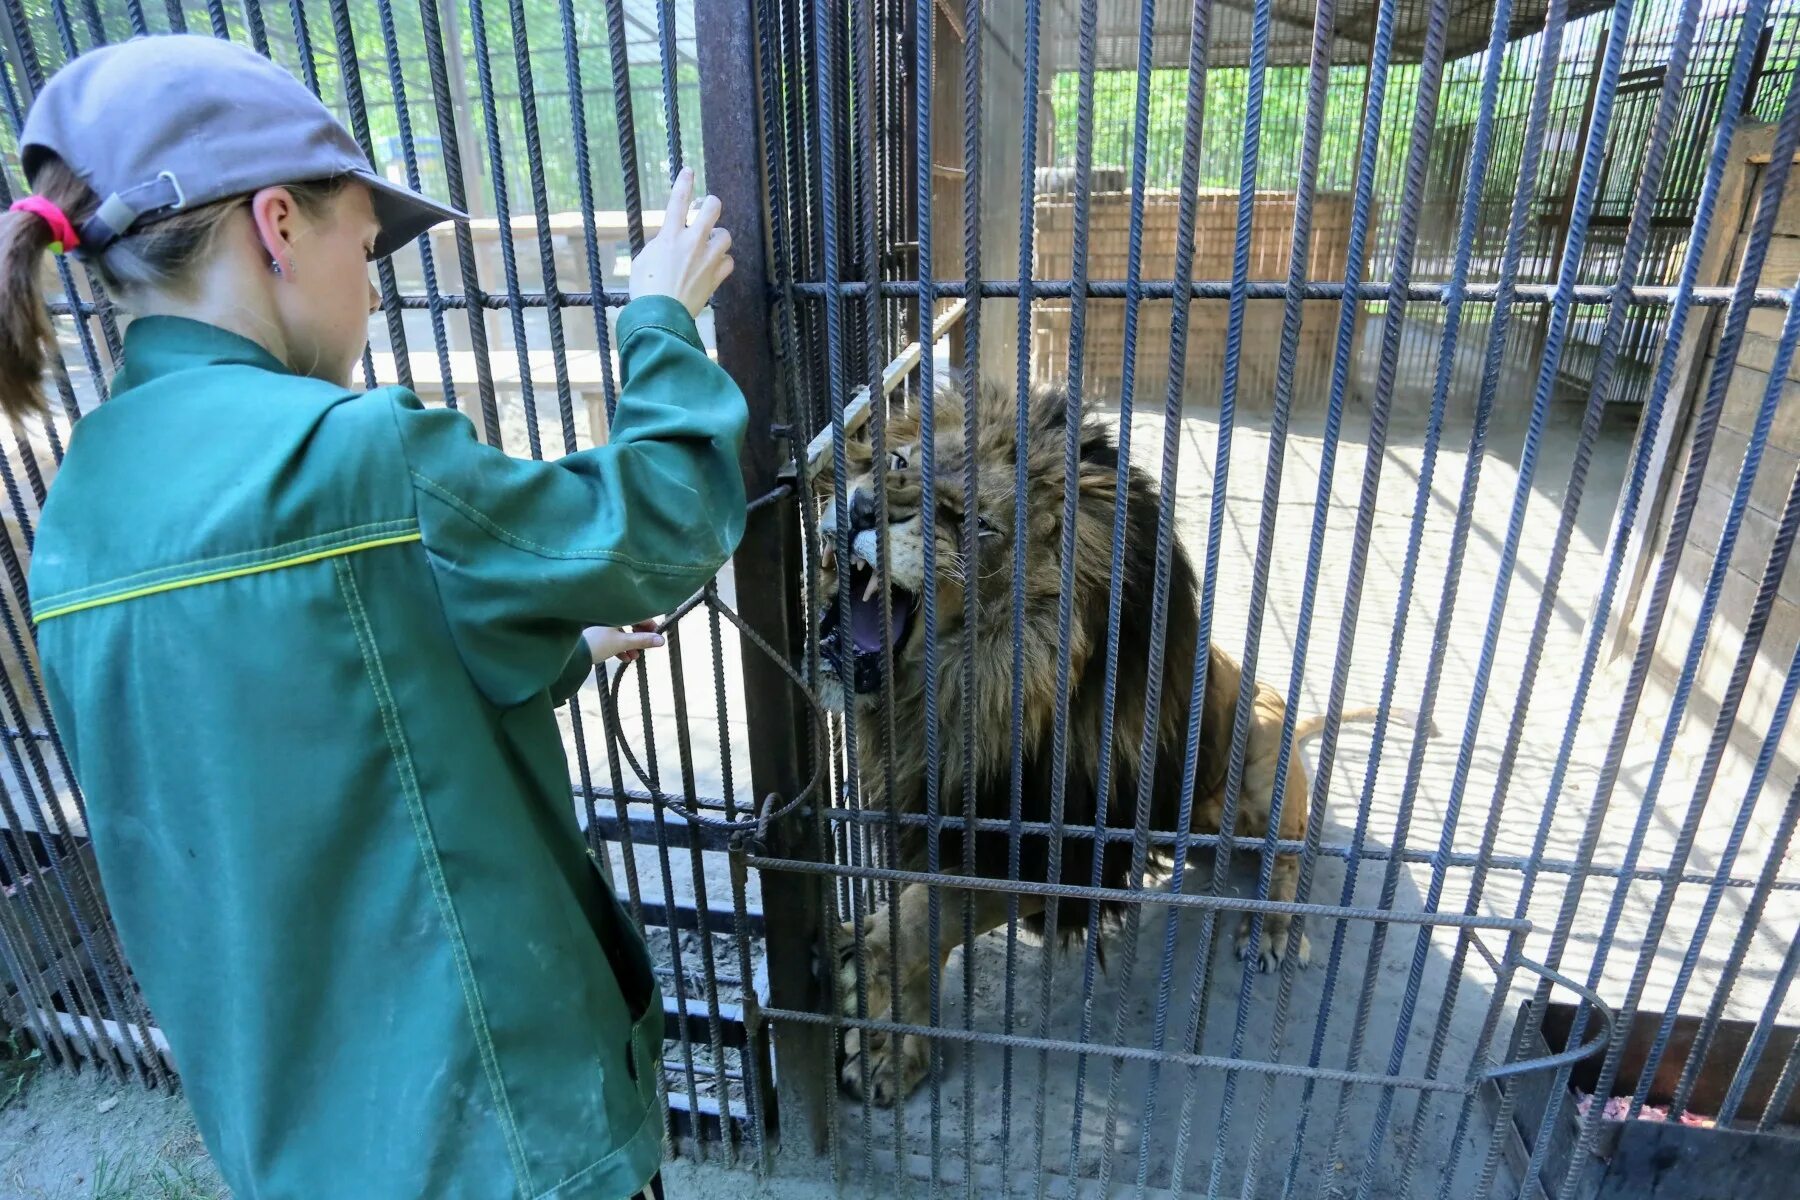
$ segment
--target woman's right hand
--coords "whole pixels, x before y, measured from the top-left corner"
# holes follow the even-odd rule
[[[715,291],[733,271],[730,232],[716,225],[722,208],[717,198],[709,195],[702,200],[690,224],[689,213],[694,185],[693,170],[685,167],[676,179],[659,232],[631,263],[629,291],[633,299],[651,295],[672,296],[697,318]]]

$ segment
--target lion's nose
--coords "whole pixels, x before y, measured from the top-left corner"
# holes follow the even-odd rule
[[[853,534],[874,528],[876,521],[876,504],[873,496],[869,491],[859,490],[851,496],[849,507],[850,529]]]

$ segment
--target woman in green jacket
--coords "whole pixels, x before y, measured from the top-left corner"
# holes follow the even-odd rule
[[[208,37],[142,38],[77,58],[40,92],[20,143],[34,195],[0,218],[0,398],[9,416],[39,415],[51,333],[38,280],[46,248],[81,255],[133,316],[110,401],[78,424],[37,530],[29,589],[52,710],[82,787],[103,882],[133,969],[168,1041],[209,1148],[239,1200],[620,1199],[652,1186],[664,1145],[657,1090],[664,1013],[644,946],[590,858],[576,824],[555,710],[602,657],[651,642],[619,630],[690,597],[736,548],[746,504],[738,464],[746,417],[742,394],[702,350],[693,319],[732,266],[714,199],[689,218],[692,177],[678,180],[660,235],[636,259],[617,334],[623,383],[608,445],[554,462],[518,461],[478,442],[467,419],[393,388],[361,393],[349,385],[375,301],[365,265],[457,214],[382,179],[313,94],[263,57]]]

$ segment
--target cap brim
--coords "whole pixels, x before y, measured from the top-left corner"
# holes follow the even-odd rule
[[[373,206],[380,228],[375,247],[375,258],[388,257],[435,226],[447,221],[468,221],[467,215],[451,207],[436,202],[370,171],[358,173],[358,177],[371,188]]]

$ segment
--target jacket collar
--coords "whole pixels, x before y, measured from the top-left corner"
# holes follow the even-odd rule
[[[112,385],[115,393],[126,391],[175,372],[219,365],[244,365],[287,375],[292,372],[263,346],[242,336],[211,325],[179,317],[149,316],[134,319],[125,330],[123,364]]]

